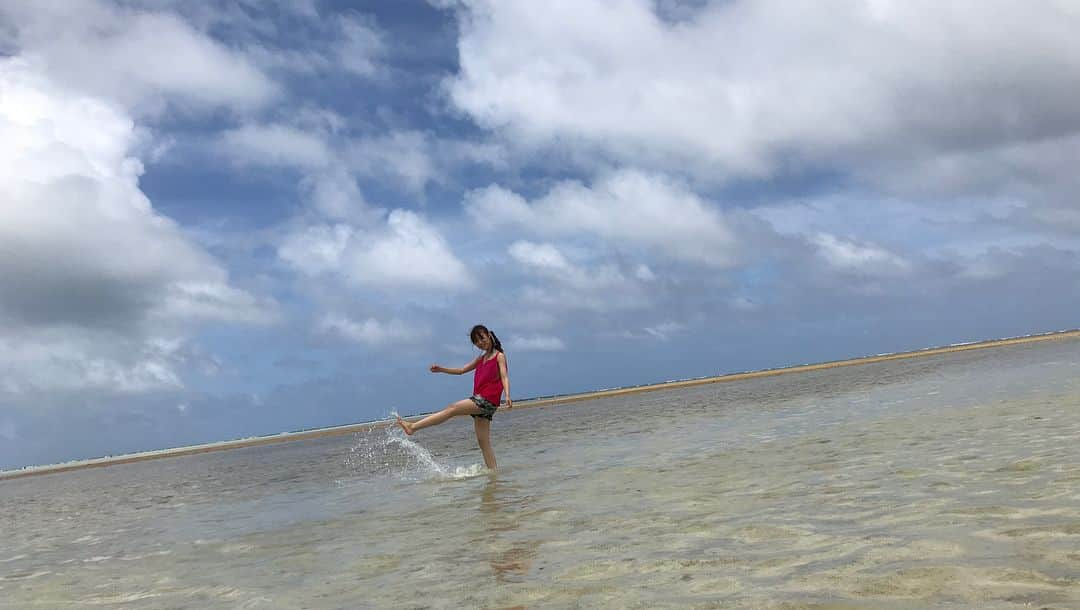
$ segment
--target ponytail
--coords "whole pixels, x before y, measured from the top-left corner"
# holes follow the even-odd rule
[[[470,340],[475,344],[481,333],[487,333],[490,337],[492,341],[492,346],[494,350],[503,353],[505,353],[497,336],[486,327],[478,324],[473,327],[470,332]]]

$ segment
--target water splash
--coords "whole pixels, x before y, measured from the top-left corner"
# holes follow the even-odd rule
[[[365,474],[386,475],[405,480],[455,480],[475,477],[490,471],[481,464],[453,467],[439,462],[431,452],[407,436],[397,426],[386,426],[358,434],[356,443],[345,458],[345,464],[351,470]]]
[[[405,457],[408,471],[417,471],[431,474],[439,478],[444,478],[448,473],[447,469],[437,461],[430,451],[405,436],[399,431],[392,431],[387,436],[387,445],[398,448]]]
[[[482,464],[477,463],[467,466],[459,466],[448,472],[445,478],[455,480],[465,479],[475,477],[492,473],[492,471]]]

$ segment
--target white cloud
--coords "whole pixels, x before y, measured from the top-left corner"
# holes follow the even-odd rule
[[[19,59],[0,60],[0,187],[0,240],[13,255],[1,259],[0,285],[14,283],[0,291],[0,309],[25,318],[48,312],[51,303],[93,308],[95,300],[144,312],[169,305],[171,297],[190,303],[193,293],[214,294],[219,307],[249,299],[228,286],[226,274],[209,255],[190,242],[174,222],[156,213],[138,185],[143,165],[129,153],[138,140],[132,120],[107,103],[60,88]],[[248,311],[253,301],[242,304],[239,310]],[[83,303],[71,305],[72,297],[82,298]],[[220,309],[221,314],[230,319],[234,314]]]
[[[635,269],[634,274],[636,278],[642,281],[647,282],[655,280],[656,276],[652,270],[646,264],[639,264]]]
[[[826,233],[819,233],[811,238],[811,242],[816,246],[818,254],[832,267],[844,271],[873,275],[888,276],[903,275],[909,273],[912,269],[911,263],[899,256],[877,245],[865,243],[858,243]]]
[[[342,17],[339,22],[342,36],[336,50],[336,58],[338,63],[348,71],[359,76],[372,76],[376,74],[379,68],[379,61],[386,51],[386,46],[381,33],[373,24],[358,19],[354,17]]]
[[[519,195],[495,185],[466,194],[466,212],[483,228],[492,229],[507,226],[545,235],[591,234],[612,247],[636,246],[646,248],[672,259],[720,267],[732,264],[735,259],[736,238],[722,215],[693,193],[666,177],[624,169],[604,177],[590,187],[571,181],[558,183],[544,196],[530,203]]]
[[[525,271],[544,280],[543,285],[526,285],[521,292],[524,302],[542,308],[558,310],[581,309],[603,312],[620,309],[634,309],[648,306],[653,301],[637,273],[631,278],[620,267],[610,264],[601,264],[591,267],[572,264],[554,244],[546,243],[541,244],[522,240],[512,244],[507,250],[511,258],[521,264]]]
[[[453,253],[449,245],[436,228],[419,215],[410,211],[398,209],[390,213],[384,230],[377,234],[369,235],[365,242],[349,252],[348,273],[357,283],[371,283],[391,286],[406,285],[460,290],[470,287],[473,281],[468,269]]]
[[[321,225],[306,227],[288,234],[277,250],[279,257],[303,273],[313,275],[337,271],[341,267],[344,254],[354,230],[347,224]]]
[[[139,140],[133,121],[114,104],[71,91],[39,73],[35,64],[18,58],[0,59],[0,239],[6,254],[0,258],[0,326],[6,338],[1,364],[9,387],[111,388],[123,392],[178,387],[181,383],[168,354],[154,345],[161,332],[173,332],[197,321],[265,322],[275,317],[275,305],[229,285],[227,274],[210,255],[189,240],[173,221],[157,213],[138,185],[143,165],[130,153]]]
[[[413,131],[398,131],[381,136],[360,139],[353,143],[347,154],[351,167],[364,174],[386,178],[392,184],[397,183],[413,193],[422,193],[427,183],[440,178],[441,174],[432,155],[434,147],[433,140],[423,132]]]
[[[496,142],[440,137],[424,131],[405,129],[389,131],[383,134],[357,138],[344,147],[343,157],[350,168],[362,175],[379,179],[386,185],[414,195],[423,195],[425,189],[430,183],[441,184],[451,183],[462,168],[469,166],[505,168],[508,161],[508,152],[504,146]]]
[[[280,257],[295,268],[310,275],[340,274],[356,285],[392,289],[403,288],[414,289],[463,290],[472,286],[474,281],[470,272],[454,254],[448,243],[438,230],[421,216],[408,210],[397,209],[390,212],[384,223],[364,228],[353,227],[345,224],[307,226],[287,236],[278,251]]]
[[[1018,3],[1007,0],[982,0],[892,2],[784,0],[709,3],[673,24],[656,14],[656,3],[645,0],[539,3],[523,1],[463,0],[460,4],[460,72],[446,83],[451,102],[484,126],[507,133],[507,139],[598,150],[623,161],[696,171],[699,176],[720,179],[733,174],[768,175],[800,162],[814,164],[837,159],[861,163],[867,157],[922,158],[928,150],[982,149],[995,143],[1029,140],[1080,128],[1080,107],[1074,94],[1080,84],[1080,14],[1067,2],[1048,0]]]
[[[535,269],[563,274],[572,272],[571,266],[560,251],[553,244],[538,244],[526,241],[519,241],[512,244],[508,250],[512,258],[525,265]]]
[[[1034,230],[1044,234],[1080,236],[1080,217],[1076,212],[1076,194],[1080,188],[1080,175],[1074,170],[1080,163],[1080,133],[1051,134],[1039,140],[1007,143],[976,150],[948,151],[925,155],[903,166],[865,168],[861,170],[860,182],[878,185],[884,191],[915,201],[925,201],[921,215],[948,215],[950,209],[959,208],[971,215],[972,207],[984,218],[994,217],[1007,222],[1009,231]],[[963,238],[973,231],[959,231],[956,237]]]
[[[221,149],[235,162],[242,165],[295,167],[314,170],[325,167],[331,162],[332,154],[323,137],[308,131],[285,125],[276,124],[258,125],[250,124],[225,131],[221,136]]]
[[[498,185],[492,185],[485,188],[471,191],[465,197],[465,211],[475,222],[479,228],[490,231],[506,226],[529,227],[537,231],[545,228],[536,224],[540,219],[535,217],[535,213],[525,198]]]
[[[1049,229],[1047,214],[1058,208],[1028,204],[1009,194],[1006,188],[999,197],[961,197],[949,200],[936,198],[925,201],[898,199],[870,194],[845,194],[803,199],[782,204],[755,208],[751,214],[768,222],[782,237],[770,251],[775,254],[785,251],[796,256],[804,256],[799,243],[805,241],[816,251],[830,246],[817,244],[820,234],[845,235],[859,244],[889,244],[890,255],[906,260],[915,271],[914,260],[948,262],[958,254],[975,255],[994,247],[1051,244],[1064,249],[1080,248],[1075,237],[1076,226],[1069,225],[1066,218],[1062,218]],[[893,266],[895,271],[906,267],[901,263]],[[880,255],[876,259],[883,262],[888,256]],[[825,258],[813,257],[823,262]]]
[[[185,387],[179,373],[187,358],[180,342],[156,338],[134,337],[130,338],[90,329],[62,328],[9,329],[5,332],[8,340],[0,343],[0,374],[6,379],[2,390],[8,394],[97,391],[109,393],[134,394],[152,391],[176,390]]]
[[[397,319],[383,321],[370,317],[360,321],[356,321],[346,316],[331,314],[326,316],[318,323],[317,328],[319,332],[341,337],[351,341],[372,346],[378,346],[390,344],[415,343],[423,340],[430,336],[430,331],[425,328],[413,326]]]
[[[687,324],[668,320],[652,326],[643,327],[639,330],[629,330],[625,329],[617,331],[611,331],[602,333],[603,336],[616,337],[627,339],[642,340],[654,340],[667,341],[671,339],[673,335],[680,333],[686,330]]]
[[[177,282],[168,286],[162,305],[152,312],[153,316],[166,320],[178,319],[187,320],[210,320],[239,323],[258,324],[265,324],[277,321],[280,315],[276,301],[265,298],[260,299],[245,291],[221,283],[207,282]]]
[[[232,107],[243,111],[257,108],[277,96],[279,87],[244,57],[191,27],[187,22],[171,13],[128,9],[95,0],[81,0],[76,2],[56,1],[2,4],[0,14],[15,30],[20,55],[46,68],[52,78],[68,87],[145,112],[158,112],[167,104],[175,103],[194,108]]]
[[[680,332],[686,328],[684,324],[672,321],[667,321],[657,325],[645,328],[644,331],[649,335],[655,338],[663,340],[668,340],[674,334]]]
[[[334,221],[347,221],[362,226],[368,226],[381,220],[384,212],[369,205],[352,175],[342,166],[336,164],[324,170],[307,175],[300,182],[301,191],[307,203],[321,216]]]
[[[521,351],[565,351],[566,347],[565,343],[557,337],[540,335],[532,336],[513,336],[509,338],[506,344],[508,349],[514,352]]]
[[[297,46],[282,46],[296,42],[280,36],[273,24],[264,25],[266,3],[260,3],[251,11],[260,18],[236,15],[235,7],[206,9],[219,12],[213,15],[203,15],[201,20],[223,24],[256,40],[243,46],[243,53],[262,69],[271,72],[285,72],[297,74],[341,77],[342,73],[368,79],[377,78],[385,74],[383,62],[388,52],[384,33],[375,24],[352,15],[327,18],[314,9],[312,14],[300,15],[306,20],[305,27],[308,37]],[[191,10],[190,6],[181,6],[180,10]]]

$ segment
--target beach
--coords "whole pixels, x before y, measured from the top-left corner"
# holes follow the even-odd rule
[[[1080,337],[1080,330],[1068,330],[1050,333],[973,342],[904,352],[874,355],[820,363],[796,365],[782,368],[726,374],[696,379],[671,381],[581,393],[515,401],[515,408],[543,407],[646,392],[796,373],[922,357],[975,350],[1075,338]],[[0,480],[125,464],[154,459],[171,458],[210,452],[363,433],[391,425],[388,421],[364,422],[311,430],[287,432],[272,435],[206,443],[198,445],[172,448],[82,460],[67,463],[33,466],[17,470],[0,471]],[[405,417],[414,422],[427,414]]]
[[[467,417],[407,438],[393,428],[370,428],[356,433],[21,478],[0,483],[0,524],[6,536],[0,559],[0,608],[462,608],[632,607],[645,608],[1078,608],[1080,599],[1080,338],[1064,338],[974,349],[660,389],[499,413],[494,424],[500,471],[485,472]]]

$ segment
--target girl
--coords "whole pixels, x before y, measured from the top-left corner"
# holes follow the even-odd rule
[[[487,469],[495,470],[497,466],[490,440],[490,429],[492,418],[501,400],[502,392],[506,393],[507,410],[512,408],[506,358],[499,339],[483,325],[475,325],[470,332],[470,339],[483,353],[467,365],[459,369],[446,368],[436,364],[431,365],[430,371],[459,375],[475,369],[473,394],[471,398],[458,401],[441,410],[414,423],[407,422],[397,415],[396,422],[410,436],[418,430],[430,426],[440,424],[454,416],[468,414],[473,417],[475,430]]]

